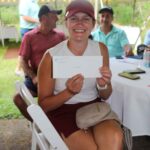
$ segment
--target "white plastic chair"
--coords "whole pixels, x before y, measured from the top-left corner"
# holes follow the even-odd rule
[[[24,101],[26,102],[28,106],[27,110],[29,114],[33,120],[33,123],[31,123],[32,135],[32,145],[31,149],[34,150],[36,150],[38,144],[40,150],[69,150],[64,142],[48,118],[44,112],[41,108],[41,107],[37,105],[33,97],[23,82],[17,82],[16,85],[16,87]]]
[[[19,42],[19,37],[18,32],[15,26],[8,26],[4,25],[0,20],[0,39],[2,43],[2,46],[5,46],[5,42],[4,44],[5,39],[15,39],[17,44],[18,40]]]

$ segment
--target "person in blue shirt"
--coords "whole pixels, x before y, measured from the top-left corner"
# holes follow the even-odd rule
[[[145,45],[150,46],[150,30],[148,30],[146,34],[144,39],[144,43]]]
[[[21,39],[22,39],[25,33],[33,29],[38,26],[39,22],[38,15],[39,9],[38,0],[20,0],[19,3],[19,9],[20,25],[20,29]],[[22,68],[20,62],[20,57],[18,57],[18,62],[17,66],[15,70],[15,74],[19,76],[23,75]]]
[[[39,0],[20,0],[19,7],[20,24],[20,30],[21,36],[22,38],[24,34],[29,31],[35,28],[35,26],[36,28],[39,22],[38,17],[39,8],[38,1]]]
[[[130,45],[125,32],[123,30],[116,27],[112,24],[114,11],[113,10],[111,7],[107,6],[105,6],[99,10],[100,18],[100,25],[96,30],[91,33],[92,35],[93,40],[101,42],[105,44],[108,48],[109,53],[109,57],[123,56],[128,56],[133,55],[132,51],[132,47]]]

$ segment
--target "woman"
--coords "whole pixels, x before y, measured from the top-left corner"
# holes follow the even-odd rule
[[[107,49],[105,45],[101,43],[94,42],[88,38],[95,24],[94,9],[92,5],[87,1],[72,1],[66,9],[65,22],[67,28],[69,33],[69,39],[61,43],[53,48],[48,50],[44,56],[39,67],[38,74],[39,85],[38,86],[38,96],[39,104],[47,114],[49,118],[66,143],[70,150],[122,150],[122,141],[123,137],[121,127],[116,121],[112,120],[108,120],[98,124],[96,126],[92,127],[85,131],[78,128],[75,121],[76,110],[81,107],[86,105],[100,100],[100,98],[106,99],[111,95],[112,89],[110,81],[111,79],[111,72],[109,68],[109,58]],[[83,77],[80,73],[68,79],[53,79],[51,75],[52,75],[52,57],[55,56],[86,56],[103,55],[103,64],[100,70],[102,77],[100,78],[93,78],[87,79]],[[96,83],[99,87],[99,92],[97,89]],[[98,99],[98,94],[100,97]]]

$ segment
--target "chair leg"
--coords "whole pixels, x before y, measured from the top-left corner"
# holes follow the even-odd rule
[[[5,46],[4,39],[1,39],[2,44],[3,48]]]
[[[33,130],[32,135],[32,137],[31,150],[36,150],[37,149],[37,145],[36,138]]]

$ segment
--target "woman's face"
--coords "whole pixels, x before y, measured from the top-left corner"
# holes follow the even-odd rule
[[[69,37],[72,39],[77,40],[81,40],[88,39],[89,36],[95,24],[95,20],[94,22],[93,20],[90,16],[85,13],[80,12],[78,13],[77,13],[70,17],[66,19],[66,26],[67,28],[69,33]]]

